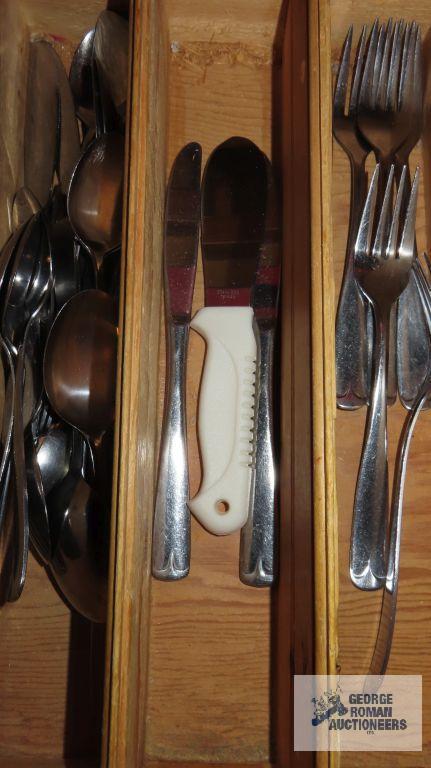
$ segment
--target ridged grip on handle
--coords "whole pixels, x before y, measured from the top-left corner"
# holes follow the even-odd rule
[[[385,545],[389,506],[388,493],[387,428],[387,395],[386,382],[390,315],[388,311],[383,317],[375,306],[374,308],[376,324],[376,355],[371,403],[369,409],[355,494],[353,514],[352,536],[350,554],[350,575],[353,582],[359,589],[370,590],[382,588],[386,579]]]
[[[154,517],[153,534],[152,571],[155,577],[161,580],[178,580],[188,575],[190,564],[190,512],[188,506],[189,487],[186,436],[185,399],[185,384],[186,364],[189,330],[188,324],[171,324],[168,330],[167,383],[164,418],[160,454],[159,470]]]
[[[275,556],[276,503],[275,493],[276,485],[273,437],[272,402],[274,337],[275,332],[273,328],[258,330],[258,355],[255,421],[255,455],[253,491],[251,495],[248,519],[241,533],[240,556],[240,579],[246,584],[257,587],[270,585],[274,582],[275,570],[274,564]]]
[[[188,503],[192,513],[210,532],[220,535],[228,534],[240,529],[247,520],[252,476],[254,393],[256,357],[256,340],[253,328],[253,310],[249,307],[206,307],[198,312],[192,321],[191,327],[202,335],[207,344],[207,349],[201,386],[199,409],[199,436],[203,467],[203,479],[199,493]]]

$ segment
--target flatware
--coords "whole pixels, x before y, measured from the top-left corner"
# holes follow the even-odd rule
[[[128,22],[114,11],[104,10],[99,15],[95,29],[94,44],[94,54],[99,66],[98,66],[104,89],[109,95],[118,113],[124,121],[126,114],[128,79],[128,61],[129,27]]]
[[[115,407],[117,339],[116,313],[113,299],[102,291],[90,289],[76,294],[62,308],[51,327],[45,347],[43,373],[46,393],[54,411],[65,421],[78,429],[86,436],[97,442],[114,421]]]
[[[189,489],[186,432],[185,384],[188,342],[199,239],[201,199],[200,181],[201,173],[201,146],[196,143],[190,143],[182,149],[174,161],[168,185],[166,202],[164,258],[167,351],[166,390],[153,528],[153,576],[163,580],[175,580],[187,576],[190,566],[190,512],[188,507]]]
[[[258,148],[247,139],[235,137],[223,143],[213,151],[206,165],[202,187],[202,250],[205,291],[205,307],[197,312],[190,325],[205,338],[207,346],[199,403],[198,427],[203,469],[203,477],[200,490],[189,503],[190,510],[208,530],[217,534],[227,534],[241,528],[247,520],[252,477],[256,348],[256,340],[253,327],[253,310],[250,304],[264,232],[267,185],[266,158]]]
[[[267,160],[267,195],[264,237],[260,251],[256,280],[252,293],[252,298],[257,336],[257,358],[255,424],[255,445],[254,476],[248,518],[241,532],[240,555],[240,579],[250,586],[268,586],[274,583],[276,572],[277,507],[276,502],[276,472],[273,427],[273,363],[278,304],[281,262],[281,231],[277,189],[271,165]]]
[[[124,156],[124,137],[116,132],[100,135],[91,143],[79,160],[72,175],[68,196],[68,217],[77,237],[92,253],[99,267],[105,253],[118,247],[121,241],[122,221],[122,203]]]
[[[17,600],[21,594],[25,581],[28,556],[29,534],[29,520],[24,431],[23,399],[26,344],[34,323],[38,320],[50,295],[52,281],[49,242],[44,220],[42,214],[36,214],[28,229],[30,235],[21,248],[22,239],[17,249],[7,289],[2,320],[3,333],[12,355],[15,359],[15,388],[13,402],[13,427],[12,432],[13,462],[15,474],[16,508],[15,554],[8,599],[12,601]]]
[[[381,200],[391,164],[395,163],[397,153],[410,138],[412,130],[412,116],[411,103],[414,90],[414,59],[416,44],[417,26],[416,21],[407,26],[400,20],[393,25],[391,20],[380,26],[377,19],[373,26],[368,45],[359,95],[357,120],[359,129],[366,140],[371,145],[381,169],[379,194]],[[397,395],[396,357],[397,333],[396,312],[394,307],[391,318],[391,328],[389,342],[388,375],[387,379],[388,403],[394,403]],[[423,315],[419,306],[420,314],[413,321],[421,325],[426,340],[427,336]],[[403,330],[398,324],[398,330],[403,334]]]
[[[422,384],[427,377],[431,361],[431,339],[427,331],[427,322],[424,316],[423,308],[417,285],[416,273],[413,271],[407,287],[398,301],[397,336],[397,370],[398,388],[400,399],[406,408],[414,406],[416,399],[422,388]],[[399,176],[403,165],[407,165],[407,181],[410,188],[410,179],[408,161],[411,152],[421,137],[423,124],[423,100],[424,96],[422,64],[421,30],[418,25],[416,35],[413,63],[413,85],[408,94],[408,103],[411,120],[411,130],[408,138],[396,154],[396,171]]]
[[[363,68],[366,39],[366,28],[363,26],[358,46],[352,82],[348,95],[349,67],[352,44],[353,28],[350,27],[343,47],[333,99],[333,135],[349,158],[351,174],[349,227],[347,241],[345,262],[337,309],[335,346],[336,351],[337,403],[339,408],[352,409],[362,406],[367,402],[369,386],[369,346],[367,342],[367,334],[372,333],[372,322],[367,321],[370,311],[365,299],[358,286],[354,274],[354,245],[366,191],[366,180],[365,161],[372,148],[359,131],[357,125],[357,111],[359,91]]]
[[[84,37],[75,52],[71,64],[69,75],[70,84],[74,98],[76,113],[85,126],[90,127],[95,127],[95,121],[93,85],[92,71],[93,51],[95,30],[91,29]]]
[[[378,165],[373,176],[361,219],[355,246],[355,276],[372,307],[375,321],[374,360],[372,391],[355,494],[350,555],[350,575],[354,584],[362,589],[378,589],[384,585],[386,578],[385,543],[388,519],[387,406],[387,366],[390,314],[394,304],[408,283],[413,260],[415,233],[415,222],[419,173],[415,177],[399,239],[400,219],[406,184],[406,168],[402,172],[394,209],[391,213],[391,201],[394,176],[394,166],[390,169],[374,238],[373,233],[380,170]]]
[[[399,576],[404,489],[410,445],[418,418],[431,393],[431,366],[428,371],[428,375],[405,421],[399,445],[394,475],[387,573],[383,595],[381,613],[377,637],[369,672],[369,675],[383,676],[386,671],[390,656],[396,617]],[[430,288],[423,273],[419,260],[415,259],[413,265],[419,286],[418,290],[420,295],[431,334],[431,297]]]

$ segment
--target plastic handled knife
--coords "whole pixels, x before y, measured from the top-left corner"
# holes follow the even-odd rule
[[[276,540],[277,522],[276,479],[273,431],[273,362],[281,267],[281,224],[277,190],[271,164],[267,160],[267,201],[264,236],[259,258],[257,275],[252,294],[252,303],[254,310],[257,335],[257,378],[256,385],[254,478],[247,521],[241,532],[240,555],[240,580],[251,586],[269,586],[274,582],[276,571]]]
[[[203,472],[203,478],[199,492],[188,504],[197,519],[213,534],[228,534],[241,528],[247,520],[252,474],[254,436],[254,408],[256,353],[256,339],[253,327],[253,310],[250,305],[265,221],[266,191],[266,159],[262,152],[249,140],[242,138],[231,138],[215,149],[207,162],[202,186],[202,249],[205,295],[205,307],[197,312],[190,325],[204,337],[207,346],[199,402],[198,426]]]
[[[153,530],[152,571],[155,577],[162,580],[178,580],[188,575],[190,564],[190,512],[188,507],[189,489],[186,434],[185,385],[188,341],[199,238],[201,199],[201,146],[196,143],[190,143],[181,150],[174,162],[168,184],[165,217],[164,261],[167,349],[166,390]]]

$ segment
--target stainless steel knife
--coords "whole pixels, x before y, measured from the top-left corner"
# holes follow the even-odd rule
[[[250,305],[264,230],[267,186],[266,158],[256,145],[247,139],[234,137],[217,147],[208,160],[204,175],[202,191],[202,250],[205,290],[205,307],[197,312],[190,325],[205,338],[207,346],[199,403],[198,429],[203,469],[203,478],[199,492],[189,503],[190,510],[208,530],[216,534],[227,534],[241,528],[247,520],[252,476],[254,441],[254,410],[256,351],[256,339],[253,327],[253,310]]]
[[[257,384],[256,389],[254,478],[247,521],[241,532],[240,557],[240,580],[251,586],[270,586],[275,578],[277,516],[276,493],[276,475],[273,430],[273,367],[274,343],[276,330],[281,264],[281,225],[277,189],[271,164],[267,160],[267,199],[264,238],[259,257],[257,277],[252,294],[252,304],[254,311],[257,336]]]
[[[185,383],[188,342],[199,238],[201,197],[201,146],[196,143],[190,143],[181,150],[174,162],[168,185],[165,218],[164,266],[167,350],[166,390],[153,530],[152,572],[155,577],[162,580],[178,580],[188,575],[190,564],[190,514],[188,506],[189,488],[186,434]]]

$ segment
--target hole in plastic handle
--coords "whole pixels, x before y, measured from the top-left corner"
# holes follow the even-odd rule
[[[215,507],[218,514],[223,515],[227,514],[229,511],[229,503],[223,500],[220,500],[216,502]]]

